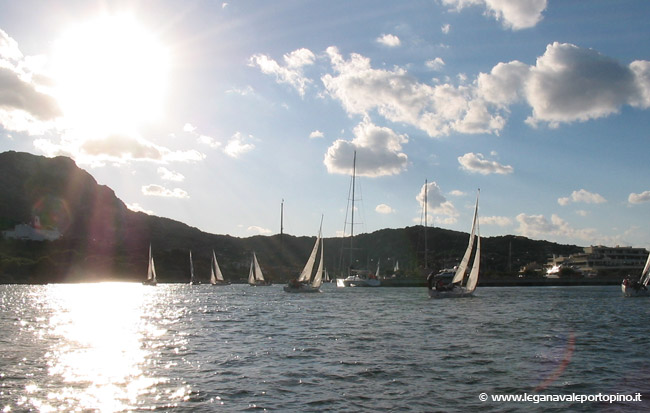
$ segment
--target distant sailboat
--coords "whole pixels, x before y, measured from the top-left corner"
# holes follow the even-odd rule
[[[353,245],[354,235],[355,188],[356,174],[356,151],[354,152],[351,182],[351,193],[351,216],[350,251],[350,259],[347,277],[343,278],[337,278],[337,287],[376,287],[381,284],[379,279],[371,272],[367,270],[353,269],[353,256],[354,249]]]
[[[216,256],[213,249],[212,253],[211,270],[210,283],[213,285],[227,285],[231,283],[226,281],[225,281],[217,261]]]
[[[624,279],[621,285],[622,291],[624,296],[628,297],[645,296],[649,296],[650,294],[647,287],[650,282],[650,254],[649,254],[642,272],[641,271],[641,275],[637,281],[632,281],[629,276]]]
[[[147,274],[147,278],[143,283],[143,285],[149,285],[153,286],[157,285],[156,273],[155,268],[153,256],[152,255],[151,246],[150,244],[149,251],[149,257]]]
[[[481,244],[478,216],[478,206],[479,196],[477,196],[470,235],[467,249],[458,267],[450,284],[445,285],[443,279],[438,276],[429,275],[427,282],[430,298],[457,298],[471,296],[477,286],[480,266]],[[474,260],[468,277],[466,278],[470,258],[473,250],[475,238],[476,238],[476,249],[474,253]]]
[[[304,293],[321,292],[320,287],[323,281],[323,259],[324,251],[322,237],[322,219],[321,222],[321,228],[311,253],[300,275],[297,279],[292,280],[284,287],[284,291],[292,293]],[[320,247],[320,259],[318,267],[312,281],[312,272],[316,259],[319,247]]]
[[[251,263],[248,280],[249,285],[254,286],[264,286],[272,284],[265,280],[263,274],[256,256],[255,252],[253,252],[253,257]]]
[[[195,278],[194,269],[192,255],[191,249],[189,253],[190,267],[190,285],[198,284],[197,283]]]

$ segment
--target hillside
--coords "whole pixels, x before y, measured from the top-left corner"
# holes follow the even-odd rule
[[[185,282],[189,280],[188,252],[192,249],[197,277],[207,281],[209,270],[209,256],[214,248],[225,277],[233,281],[244,280],[247,276],[251,253],[255,250],[267,276],[277,282],[282,282],[299,272],[311,249],[315,238],[280,235],[239,238],[223,235],[209,234],[180,222],[129,210],[110,188],[98,184],[92,176],[66,157],[47,158],[26,153],[6,152],[0,154],[0,230],[13,229],[16,224],[31,223],[36,215],[43,227],[57,227],[64,235],[56,241],[28,241],[0,238],[0,283],[29,283],[116,280],[141,280],[146,271],[148,247],[152,245],[160,282]],[[419,226],[400,229],[385,229],[355,237],[354,265],[374,269],[379,259],[383,273],[391,273],[394,263],[399,260],[402,275],[420,277],[429,270],[424,270],[424,229]],[[569,254],[580,250],[578,246],[564,245],[513,236],[483,238],[483,271],[486,275],[506,273],[510,266],[515,272],[522,265],[533,261],[544,262],[552,254]],[[436,270],[454,264],[464,251],[468,234],[437,228],[428,228],[427,235],[429,269]],[[329,238],[325,240],[326,266],[332,274],[338,273],[343,256],[343,267],[347,266],[348,251],[341,251],[348,241],[340,238]]]

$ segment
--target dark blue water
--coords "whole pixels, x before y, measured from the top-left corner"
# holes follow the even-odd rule
[[[353,411],[642,411],[650,408],[650,336],[647,322],[650,318],[650,298],[623,298],[618,287],[524,288],[479,288],[474,299],[428,300],[425,288],[340,289],[326,284],[322,294],[286,294],[281,286],[257,287],[234,285],[224,287],[177,285],[147,287],[136,284],[113,283],[80,285],[0,286],[0,409],[10,410],[183,411]],[[479,400],[480,395],[553,395],[642,394],[642,402],[503,402]]]

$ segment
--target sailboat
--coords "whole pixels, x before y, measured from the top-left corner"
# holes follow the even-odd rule
[[[190,285],[193,285],[198,284],[198,283],[195,278],[193,262],[191,249],[189,253],[190,267]]]
[[[353,245],[354,235],[355,186],[356,170],[356,151],[354,152],[351,185],[351,217],[350,250],[350,260],[348,270],[347,278],[337,278],[337,287],[375,287],[380,286],[380,280],[368,270],[353,269],[353,261],[352,257],[354,249]]]
[[[225,281],[217,261],[216,256],[213,249],[212,253],[211,268],[211,272],[210,281],[211,285],[229,285],[230,282]]]
[[[320,287],[323,281],[323,259],[324,251],[322,237],[322,218],[321,221],[321,229],[320,229],[315,243],[311,253],[300,275],[297,279],[292,280],[284,287],[284,291],[292,293],[304,293],[321,292]],[[318,267],[312,279],[312,273],[319,247],[320,247],[320,258]]]
[[[479,227],[478,212],[479,191],[475,206],[469,240],[467,248],[463,257],[455,272],[454,277],[450,284],[444,284],[443,279],[438,275],[434,277],[432,273],[427,279],[428,293],[431,298],[457,298],[471,296],[476,288],[478,281],[480,265],[480,249],[481,243]],[[467,272],[475,241],[476,237],[476,249],[474,253],[474,259],[468,277]]]
[[[632,281],[629,276],[624,279],[621,285],[622,291],[625,297],[647,296],[650,295],[647,287],[650,282],[650,253],[647,259],[643,270],[638,280],[636,281]]]
[[[265,280],[263,274],[256,256],[255,252],[253,252],[253,257],[251,262],[248,280],[249,285],[254,286],[264,286],[271,285],[271,283]]]
[[[147,279],[141,284],[145,285],[149,285],[153,286],[157,285],[156,274],[154,262],[151,249],[151,245],[150,244],[149,251],[149,257],[147,275]]]

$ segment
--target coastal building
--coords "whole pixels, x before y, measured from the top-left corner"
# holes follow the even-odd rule
[[[8,230],[2,231],[2,235],[6,239],[32,240],[39,241],[53,241],[61,237],[62,235],[57,228],[44,228],[41,226],[39,217],[37,215],[31,224],[17,224],[13,230]]]
[[[597,274],[601,272],[624,271],[634,272],[642,270],[649,253],[645,248],[621,247],[591,246],[584,248],[584,252],[570,255],[571,256],[554,256],[547,264],[550,273],[557,272],[563,267],[569,267],[588,276]]]

